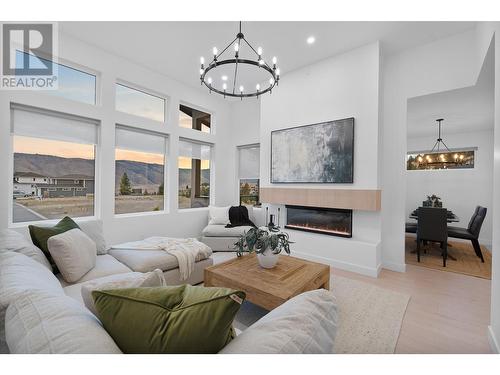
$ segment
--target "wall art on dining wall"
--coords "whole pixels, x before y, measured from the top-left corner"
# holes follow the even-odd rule
[[[354,118],[339,120],[273,131],[271,135],[271,183],[353,183],[354,143]]]

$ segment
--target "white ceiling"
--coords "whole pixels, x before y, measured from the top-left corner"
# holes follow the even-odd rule
[[[385,53],[393,53],[474,28],[475,22],[244,22],[242,31],[247,39],[256,49],[260,45],[264,51],[263,57],[268,61],[274,56],[278,56],[278,64],[284,77],[286,73],[312,63],[357,47],[379,40]],[[207,61],[214,45],[220,50],[236,37],[238,22],[59,22],[60,31],[149,68],[157,72],[167,75],[187,84],[201,89],[199,82],[199,58],[203,55]],[[306,44],[306,38],[312,35],[317,39],[313,45]],[[248,84],[250,77],[243,77],[242,83]],[[221,78],[214,76],[214,81]]]
[[[437,136],[438,129],[436,119],[443,118],[442,127],[442,135],[445,140],[447,134],[451,134],[493,129],[494,125],[494,63],[493,54],[489,51],[482,68],[477,84],[474,86],[443,92],[408,99],[408,137]]]

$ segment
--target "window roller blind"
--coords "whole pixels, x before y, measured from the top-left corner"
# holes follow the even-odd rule
[[[115,134],[115,148],[122,149],[158,154],[166,154],[166,137],[161,135],[127,129],[125,128],[117,127]]]
[[[209,145],[180,140],[179,143],[179,156],[202,160],[210,160],[211,152],[211,146]]]
[[[239,149],[239,179],[259,179],[260,161],[260,147],[243,147]]]
[[[70,142],[89,144],[97,144],[97,140],[98,122],[78,117],[49,112],[24,109],[20,107],[16,107],[12,108],[13,115],[12,130],[15,135],[40,138]]]

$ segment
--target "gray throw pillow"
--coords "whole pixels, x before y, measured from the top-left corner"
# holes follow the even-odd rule
[[[95,242],[80,229],[72,229],[63,233],[50,237],[47,242],[49,251],[65,281],[69,283],[75,282],[82,278],[85,274],[95,267],[97,255]]]

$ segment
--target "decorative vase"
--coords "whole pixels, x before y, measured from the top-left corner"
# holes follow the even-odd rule
[[[257,254],[258,261],[260,266],[263,268],[270,269],[275,267],[277,263],[279,258],[279,254],[274,254],[271,250],[267,249],[264,253],[265,254]]]

